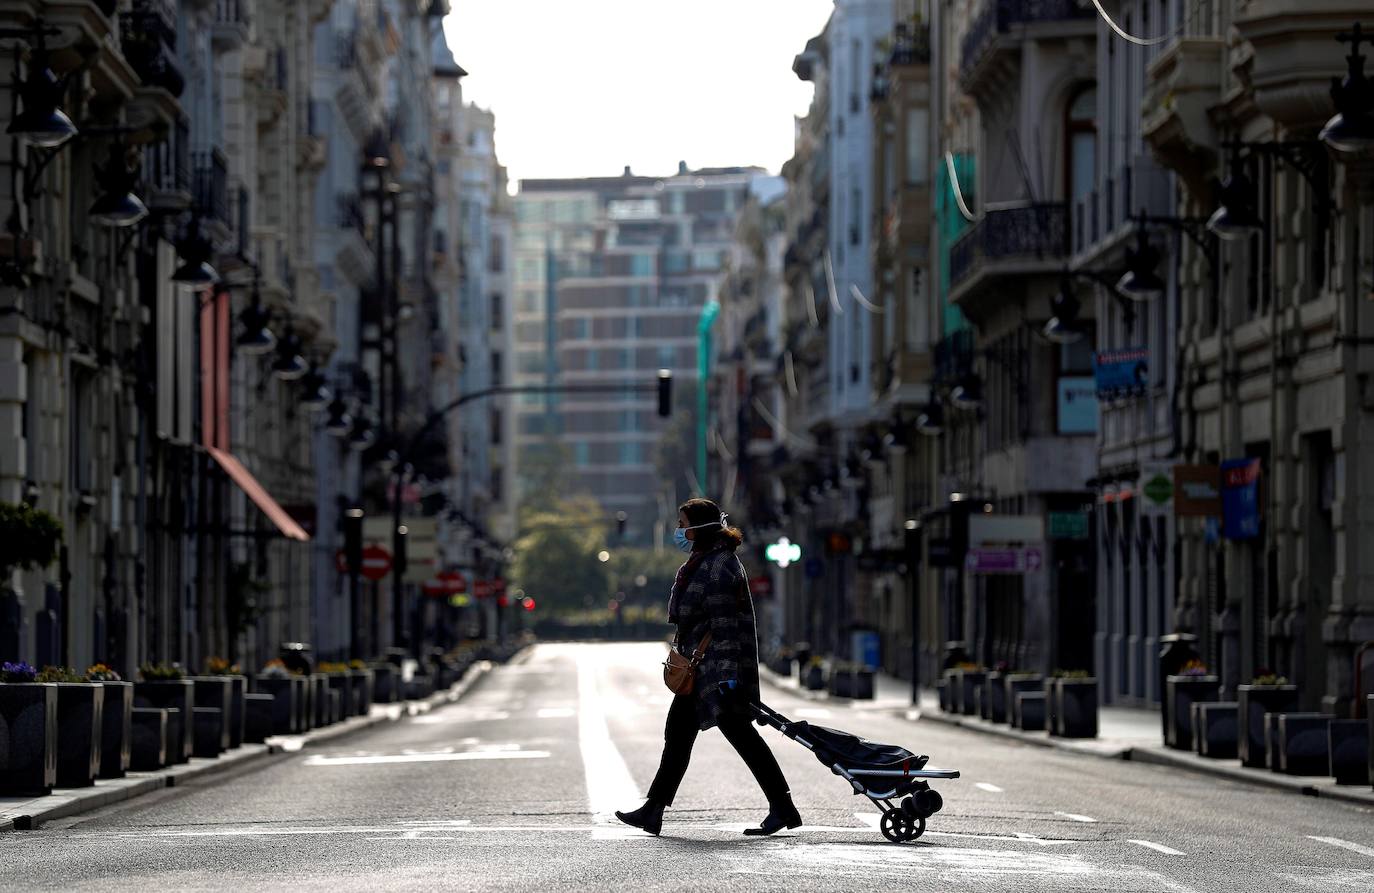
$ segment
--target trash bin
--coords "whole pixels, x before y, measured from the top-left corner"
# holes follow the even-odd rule
[[[1164,695],[1167,685],[1167,676],[1177,675],[1188,662],[1199,658],[1196,646],[1198,639],[1196,635],[1189,633],[1173,633],[1160,637],[1158,690],[1161,698],[1161,715],[1162,740],[1168,740],[1168,714],[1164,706],[1167,699]]]

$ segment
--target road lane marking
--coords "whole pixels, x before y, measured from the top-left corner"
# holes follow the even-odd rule
[[[829,718],[833,715],[830,710],[825,708],[800,708],[795,711],[797,716],[807,719],[824,719]]]
[[[1096,823],[1097,820],[1088,816],[1080,814],[1056,811],[1055,815],[1077,822],[1086,823]]]
[[[1127,842],[1168,855],[1179,856],[1185,855],[1185,853],[1164,845],[1147,840],[1137,839],[1129,839]]]
[[[550,751],[476,751],[459,753],[426,753],[333,757],[314,755],[307,758],[302,765],[314,767],[329,766],[390,764],[459,761],[521,759],[542,759],[550,757]]]
[[[1005,791],[1002,788],[992,784],[984,782],[979,782],[974,785],[975,787],[986,792],[995,793],[1001,793]]]
[[[638,835],[644,833],[620,824],[613,814],[617,810],[633,809],[639,805],[640,794],[626,763],[611,737],[607,723],[598,678],[599,666],[589,654],[577,657],[578,709],[578,736],[587,789],[588,810],[599,824],[608,825],[614,823]]]
[[[560,718],[566,718],[574,716],[576,712],[573,708],[565,707],[548,707],[537,710],[537,717],[541,719]]]
[[[1374,857],[1374,848],[1368,847],[1338,838],[1321,836],[1307,835],[1311,839],[1332,846],[1349,850],[1370,857]]]

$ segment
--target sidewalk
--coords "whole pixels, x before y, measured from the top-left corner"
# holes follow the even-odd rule
[[[1163,746],[1160,716],[1157,710],[1103,706],[1099,713],[1099,736],[1094,739],[1068,739],[1052,737],[1045,732],[1028,732],[974,717],[941,712],[935,690],[921,689],[919,704],[912,706],[910,682],[875,673],[875,698],[870,701],[853,701],[803,689],[795,677],[783,677],[761,666],[762,681],[810,700],[831,702],[834,707],[845,703],[855,710],[880,710],[898,713],[910,720],[930,721],[1039,746],[1110,759],[1119,759],[1177,768],[1222,779],[1252,784],[1374,808],[1374,791],[1367,786],[1339,786],[1330,778],[1293,776],[1241,766],[1237,761],[1210,759]]]
[[[306,747],[327,742],[371,728],[379,724],[425,713],[445,704],[455,702],[493,666],[490,662],[481,661],[471,666],[461,679],[448,689],[416,701],[373,705],[369,715],[354,717],[298,735],[270,736],[263,744],[245,744],[216,758],[191,758],[189,762],[150,772],[129,772],[121,779],[98,779],[92,787],[56,789],[49,795],[36,798],[0,797],[0,832],[33,830],[45,822],[81,814],[165,788],[176,787],[194,780],[213,777],[253,765],[269,757],[299,752]]]

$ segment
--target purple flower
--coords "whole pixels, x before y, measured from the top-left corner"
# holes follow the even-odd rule
[[[37,670],[26,662],[21,661],[17,662],[6,662],[0,665],[0,681],[11,683],[20,683],[33,682],[37,675]]]

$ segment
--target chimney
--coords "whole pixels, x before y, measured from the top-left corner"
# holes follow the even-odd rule
[[[629,177],[633,176],[630,165],[625,165],[623,171],[623,177]]]
[[[689,171],[687,163],[685,160],[680,160],[678,167],[678,176],[684,176],[688,175]]]

